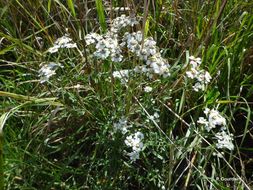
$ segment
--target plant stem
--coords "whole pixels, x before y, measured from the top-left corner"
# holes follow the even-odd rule
[[[3,190],[4,188],[4,171],[3,166],[4,168],[3,164],[4,166],[3,153],[3,134],[0,130],[0,190]]]

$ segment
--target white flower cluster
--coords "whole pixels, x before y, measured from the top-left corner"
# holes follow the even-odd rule
[[[126,27],[128,26],[132,26],[132,27],[137,24],[138,24],[138,22],[135,17],[133,17],[127,16],[123,14],[119,17],[115,18],[112,22],[111,26],[110,31],[112,35],[117,35],[120,31],[121,29]]]
[[[202,125],[204,125],[205,129],[209,132],[210,131],[218,126],[220,127],[220,132],[216,133],[214,139],[218,140],[217,144],[216,142],[216,147],[220,149],[225,148],[232,150],[234,149],[234,146],[232,142],[233,140],[232,135],[228,134],[226,131],[226,119],[222,116],[220,114],[217,110],[206,108],[204,111],[205,114],[207,118],[206,120],[204,117],[200,117],[197,122],[198,123]]]
[[[56,70],[60,67],[64,67],[62,65],[58,63],[50,62],[51,63],[41,66],[43,67],[39,69],[40,84],[41,83],[43,83],[49,80],[50,77],[56,74],[56,72],[55,74]]]
[[[130,147],[132,148],[132,152],[128,153],[128,155],[132,161],[136,161],[134,160],[139,159],[139,154],[142,150],[143,148],[143,144],[142,139],[143,141],[144,137],[143,133],[142,133],[138,131],[139,132],[137,132],[126,137],[125,144]]]
[[[121,50],[119,47],[117,38],[113,38],[109,35],[102,35],[104,36],[94,33],[90,33],[92,34],[87,34],[85,37],[86,44],[89,45],[95,45],[96,52],[95,50],[94,55],[94,56],[100,59],[104,60],[110,57],[113,62],[121,62],[123,58],[123,57],[121,54]]]
[[[101,35],[100,35],[96,33],[89,33],[91,34],[87,34],[85,37],[85,41],[87,45],[95,44],[104,39],[103,38]]]
[[[201,116],[197,122],[204,125],[207,131],[209,132],[212,129],[217,127],[215,126],[221,126],[223,130],[224,127],[225,129],[226,123],[226,121],[224,117],[222,117],[218,111],[213,109],[211,111],[209,108],[205,108],[204,112],[208,119],[208,120],[202,117]]]
[[[112,21],[112,24],[110,30],[104,35],[100,35],[96,33],[92,33],[88,34],[84,37],[85,40],[87,45],[95,45],[96,52],[95,50],[94,55],[94,56],[100,59],[104,60],[110,57],[113,62],[121,62],[123,58],[121,54],[121,50],[118,41],[118,34],[122,28],[129,26],[132,26],[138,23],[136,19],[125,15],[120,15],[122,16],[118,17]]]
[[[144,89],[144,91],[148,93],[152,91],[153,89],[153,88],[149,86],[145,86]]]
[[[155,121],[157,124],[159,121],[160,116],[158,112],[156,112],[152,115],[150,115],[146,121],[146,122]]]
[[[123,42],[120,44],[122,48],[126,45],[129,51],[135,54],[137,57],[146,62],[146,65],[142,66],[138,66],[135,68],[136,72],[145,73],[149,76],[152,77],[153,73],[156,74],[161,75],[165,77],[169,76],[169,64],[165,61],[167,60],[163,59],[156,45],[156,41],[151,37],[145,38],[143,42],[143,37],[141,30],[136,32],[130,33],[125,33],[123,37]]]
[[[113,77],[116,78],[120,79],[121,83],[123,84],[127,83],[129,78],[129,74],[132,73],[133,70],[129,70],[125,69],[124,70],[114,71],[113,73]]]
[[[118,122],[113,124],[114,130],[116,131],[120,131],[123,135],[127,133],[129,128],[133,127],[131,126],[133,125],[128,125],[127,123],[127,119],[123,117],[118,121]]]
[[[143,144],[142,139],[143,141],[144,137],[143,133],[142,133],[138,131],[133,134],[128,135],[124,141],[127,146],[132,148],[132,152],[126,154],[130,157],[130,159],[133,161],[137,161],[135,160],[139,159],[139,154],[143,149]],[[126,135],[126,133],[129,133],[129,129],[132,128],[133,125],[132,124],[128,124],[127,119],[124,117],[122,117],[118,122],[113,124],[114,131],[118,131],[122,133],[124,135]]]
[[[227,134],[226,131],[220,131],[222,132],[218,132],[215,136],[215,139],[219,140],[218,141],[216,145],[218,149],[221,149],[226,148],[230,150],[233,150],[234,148],[233,141],[232,143],[233,139],[233,135],[231,134]]]
[[[92,33],[88,34],[84,38],[88,46],[92,45],[95,46],[95,51],[93,55],[98,58],[104,60],[110,58],[114,62],[120,62],[123,60],[122,49],[126,47],[128,51],[132,53],[140,59],[145,61],[147,65],[138,66],[134,69],[136,73],[144,73],[151,77],[155,74],[166,77],[169,76],[169,64],[162,57],[156,45],[156,41],[151,37],[147,38],[143,40],[143,36],[141,31],[130,33],[126,32],[120,40],[119,37],[119,31],[123,28],[127,26],[132,26],[138,23],[136,18],[123,15],[116,18],[112,21],[111,29],[104,35],[100,35],[96,33]]]
[[[190,70],[186,72],[186,76],[191,79],[196,79],[197,81],[194,85],[193,87],[194,91],[204,91],[205,89],[205,87],[211,80],[212,79],[209,73],[209,72],[199,68],[199,67],[201,63],[201,58],[196,58],[193,56],[191,56],[189,57],[190,61]]]
[[[72,42],[72,39],[70,38],[66,35],[65,35],[62,37],[57,39],[54,43],[53,47],[50,47],[48,50],[49,53],[53,53],[58,52],[59,49],[62,48],[77,48],[77,44]]]

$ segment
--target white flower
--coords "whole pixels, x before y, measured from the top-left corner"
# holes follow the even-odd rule
[[[197,57],[196,59],[194,56],[190,56],[189,59],[191,59],[189,60],[194,62],[198,65],[202,64],[201,63],[201,58]],[[191,65],[191,61],[190,63]]]
[[[135,36],[135,38],[138,42],[142,42],[142,40],[143,36],[141,31],[137,31],[134,36]]]
[[[140,139],[140,140],[144,139],[144,134],[138,131],[139,132],[137,132],[134,134],[136,139]]]
[[[144,89],[145,92],[151,92],[153,90],[152,87],[148,86],[147,85]]]
[[[190,61],[190,66],[191,64],[192,68],[196,68],[200,65],[198,63],[194,61]]]
[[[50,63],[45,65],[41,68],[39,70],[39,76],[41,79],[40,78],[40,83],[43,83],[49,80],[50,77],[56,74],[56,71],[58,67],[63,67],[62,65],[57,63],[51,62]]]
[[[198,121],[196,122],[203,125],[208,126],[209,122],[203,117],[199,117]]]
[[[66,35],[63,35],[65,36],[59,38],[55,41],[54,46],[49,48],[48,51],[49,53],[53,53],[57,52],[60,48],[77,48],[77,44],[76,43],[72,43],[72,39],[70,38]]]
[[[234,149],[234,146],[232,142],[233,140],[232,135],[228,135],[225,128],[226,124],[226,120],[223,116],[222,117],[218,111],[213,109],[211,111],[209,108],[205,108],[204,112],[207,118],[207,119],[200,117],[198,121],[196,122],[198,123],[205,126],[205,127],[208,132],[218,126],[220,126],[220,132],[216,133],[214,139],[216,139],[219,141],[216,143],[216,147],[220,149],[225,148],[232,150]]]
[[[121,62],[123,60],[123,56],[120,54],[116,53],[112,53],[111,56],[111,60],[114,62]]]
[[[155,121],[157,124],[159,122],[159,118],[160,116],[156,111],[153,115],[149,115],[151,116],[145,121],[149,122],[151,119],[151,121]]]
[[[127,82],[128,82],[129,77],[129,73],[133,71],[132,70],[128,70],[126,69],[124,70],[114,71],[113,73],[113,77],[116,78],[120,79],[121,83],[124,84]]]
[[[211,81],[211,77],[208,71],[203,70],[199,69],[199,67],[201,63],[201,58],[196,58],[193,56],[191,56],[189,57],[190,61],[190,70],[186,72],[186,76],[191,79],[197,79],[198,83],[197,81],[193,86],[193,90],[198,92],[199,91],[204,91],[207,84]]]
[[[110,51],[106,48],[102,48],[100,49],[99,49],[96,51],[94,53],[95,56],[104,60],[105,59],[109,57],[110,53]]]
[[[234,144],[232,142],[233,140],[232,135],[228,135],[225,131],[222,131],[220,132],[216,134],[215,133],[215,137],[218,141],[216,145],[217,148],[220,149],[226,148],[230,150],[234,150]]]
[[[154,55],[147,60],[147,66],[148,64],[153,71],[153,73],[160,75],[167,76],[171,75],[169,73],[169,67],[170,67],[166,62],[161,56],[160,54],[156,54]]]
[[[169,69],[169,65],[165,59],[163,59],[156,44],[156,41],[151,37],[143,39],[142,31],[139,31],[131,33],[126,32],[123,36],[123,38],[119,43],[118,38],[121,35],[117,33],[123,28],[127,26],[133,25],[137,23],[136,19],[125,15],[120,15],[122,16],[116,18],[112,21],[111,30],[104,35],[101,36],[95,33],[92,33],[85,36],[86,45],[95,44],[96,51],[94,52],[94,56],[103,60],[109,58],[114,62],[120,62],[123,60],[122,49],[120,48],[126,47],[129,52],[136,57],[145,61],[147,65],[137,66],[134,70],[139,73],[143,73],[150,78],[152,78],[154,74],[159,75],[165,77],[170,76]]]
[[[205,87],[203,83],[198,82],[194,84],[196,85],[193,86],[193,90],[197,92],[200,90],[202,90],[203,91]]]
[[[207,118],[208,119],[206,119],[202,117],[200,117],[198,121],[196,122],[205,126],[207,131],[210,131],[212,129],[218,127],[216,126],[220,126],[222,130],[223,129],[224,129],[226,125],[226,119],[220,115],[220,113],[216,110],[212,109],[211,111],[209,108],[205,108],[204,112]]]
[[[209,108],[205,108],[204,113],[207,117],[210,111],[210,109]]]
[[[77,44],[75,43],[70,43],[66,44],[63,46],[61,47],[70,48],[77,48]]]
[[[90,45],[98,42],[104,38],[100,35],[96,33],[89,33],[91,34],[87,34],[84,38],[87,45]]]
[[[191,69],[191,70],[186,72],[187,77],[192,79],[196,78],[199,74],[199,70],[198,72],[194,67],[192,68]]]
[[[132,152],[131,152],[127,154],[130,158],[130,160],[135,161],[138,159],[139,159],[139,151],[134,151]]]
[[[205,80],[206,85],[207,84],[211,81],[212,77],[210,76],[209,72],[206,71],[204,76]]]
[[[58,52],[58,49],[61,47],[58,45],[54,45],[54,46],[49,48],[48,51],[48,52],[52,54],[53,53]]]
[[[119,123],[114,123],[113,126],[115,131],[119,131],[123,134],[126,134],[128,132],[128,128],[131,128],[132,126],[133,125],[128,125],[127,122],[126,118],[122,117],[118,122]]]
[[[68,37],[65,35],[65,36],[58,38],[55,42],[56,45],[63,46],[66,44],[67,44],[72,41],[72,39]]]
[[[122,28],[129,26],[133,26],[138,23],[135,17],[130,17],[123,14],[119,17],[115,18],[112,22],[111,29],[110,28],[111,33],[117,34]]]
[[[218,125],[219,126],[226,126],[226,122],[225,118],[221,116],[219,112],[216,110],[213,109],[209,112],[208,119],[210,129],[214,128]]]
[[[134,133],[136,134],[132,134],[126,137],[125,142],[126,145],[132,148],[132,152],[127,154],[129,155],[131,160],[136,161],[134,160],[139,159],[139,152],[142,151],[143,147],[143,142],[141,141],[145,138],[144,137],[143,133],[139,132]]]

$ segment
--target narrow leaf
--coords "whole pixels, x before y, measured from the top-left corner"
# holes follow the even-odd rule
[[[67,0],[67,4],[73,16],[76,17],[76,14],[73,1],[71,0]]]
[[[96,0],[96,7],[99,19],[100,24],[103,32],[105,32],[107,27],[106,26],[105,16],[104,13],[104,9],[103,5],[102,0]]]

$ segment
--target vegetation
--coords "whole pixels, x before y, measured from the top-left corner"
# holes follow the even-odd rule
[[[253,71],[252,63],[253,41],[253,2],[237,0],[192,0],[188,1],[172,0],[119,1],[85,0],[50,0],[46,1],[34,0],[0,0],[0,189],[168,189],[251,189],[253,185],[252,137]]]

